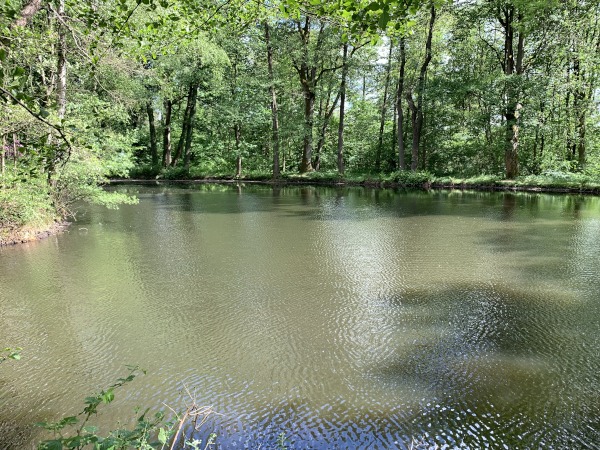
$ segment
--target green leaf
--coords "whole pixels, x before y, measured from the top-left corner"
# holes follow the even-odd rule
[[[114,394],[113,389],[109,389],[108,391],[102,393],[101,396],[102,402],[106,404],[111,403],[114,399]]]
[[[160,428],[158,435],[158,440],[161,444],[165,445],[167,441],[168,437],[167,433],[164,428]]]
[[[390,19],[389,10],[389,8],[385,7],[382,12],[379,19],[379,25],[381,29],[385,29]]]
[[[43,442],[38,446],[38,450],[62,450],[63,448],[62,441],[60,440],[49,440]]]
[[[78,421],[77,417],[73,416],[69,416],[64,418],[59,422],[63,427],[69,425],[73,425],[77,423]]]

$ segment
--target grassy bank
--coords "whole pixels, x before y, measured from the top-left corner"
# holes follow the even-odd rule
[[[137,200],[124,194],[107,192],[97,184],[104,180],[98,177],[64,172],[62,177],[49,183],[47,178],[42,176],[18,176],[14,174],[6,174],[0,177],[0,246],[8,245],[38,240],[63,231],[68,224],[66,220],[74,217],[76,210],[76,205],[82,202],[96,203],[111,208],[116,208],[120,204],[137,202]]]
[[[26,242],[43,238],[56,233],[64,229],[65,224],[54,207],[45,180],[35,180],[27,183],[14,182],[0,190],[0,246]]]
[[[367,186],[389,188],[450,189],[486,190],[495,191],[520,191],[600,194],[600,179],[583,174],[563,172],[547,172],[541,175],[530,175],[518,177],[513,180],[506,180],[499,176],[487,175],[466,178],[442,176],[436,176],[426,172],[416,172],[404,171],[387,174],[359,173],[351,173],[341,176],[334,172],[314,172],[303,174],[285,173],[275,181],[269,172],[246,172],[239,178],[227,173],[203,173],[185,170],[180,168],[161,170],[152,170],[148,168],[139,168],[131,172],[130,180],[151,180],[205,182],[232,182],[236,181],[291,184],[344,185]]]

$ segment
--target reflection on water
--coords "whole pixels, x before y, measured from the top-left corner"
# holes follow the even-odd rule
[[[141,364],[150,374],[135,380],[97,420],[104,430],[133,416],[134,407],[183,408],[189,393],[218,412],[201,431],[186,430],[200,439],[216,430],[218,447],[272,448],[282,432],[291,448],[409,448],[413,438],[431,445],[471,448],[598,448],[600,444],[600,354],[598,256],[600,252],[600,200],[583,197],[453,192],[394,192],[389,190],[199,186],[184,188],[155,186],[122,188],[138,192],[141,204],[112,211],[89,208],[67,234],[38,243],[0,250],[0,344],[24,347],[24,360],[0,366],[0,448],[30,448],[40,435],[30,424],[79,411],[84,397],[121,377],[126,364]]]

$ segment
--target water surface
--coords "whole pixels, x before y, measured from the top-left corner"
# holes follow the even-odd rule
[[[600,200],[593,197],[447,192],[400,192],[352,188],[211,186],[180,187],[142,186],[121,188],[139,194],[140,204],[113,211],[97,207],[86,208],[68,233],[40,242],[0,250],[0,345],[23,346],[23,360],[0,365],[0,448],[32,448],[41,435],[31,424],[81,411],[84,397],[111,384],[126,372],[125,364],[138,364],[149,372],[118,392],[116,401],[95,420],[105,431],[127,422],[136,408],[183,409],[191,396],[218,412],[198,431],[186,430],[201,439],[216,430],[218,448],[274,448],[279,434],[285,432],[288,448],[410,448],[412,440],[448,448],[600,448]]]

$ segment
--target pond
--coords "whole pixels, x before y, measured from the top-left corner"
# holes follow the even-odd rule
[[[116,392],[116,400],[93,421],[106,431],[135,417],[135,409],[182,410],[191,399],[216,411],[198,432],[188,428],[187,433],[201,439],[217,432],[217,448],[274,448],[282,432],[289,449],[409,448],[414,441],[447,448],[600,448],[600,199],[594,197],[445,191],[417,192],[352,188],[197,185],[179,186],[124,186],[118,188],[138,195],[141,203],[110,210],[99,207],[85,207],[67,233],[38,242],[0,250],[0,346],[23,346],[23,360],[0,364],[0,448],[31,448],[42,435],[32,424],[80,412],[85,397],[106,387],[128,372],[125,365],[139,365],[148,372]]]

